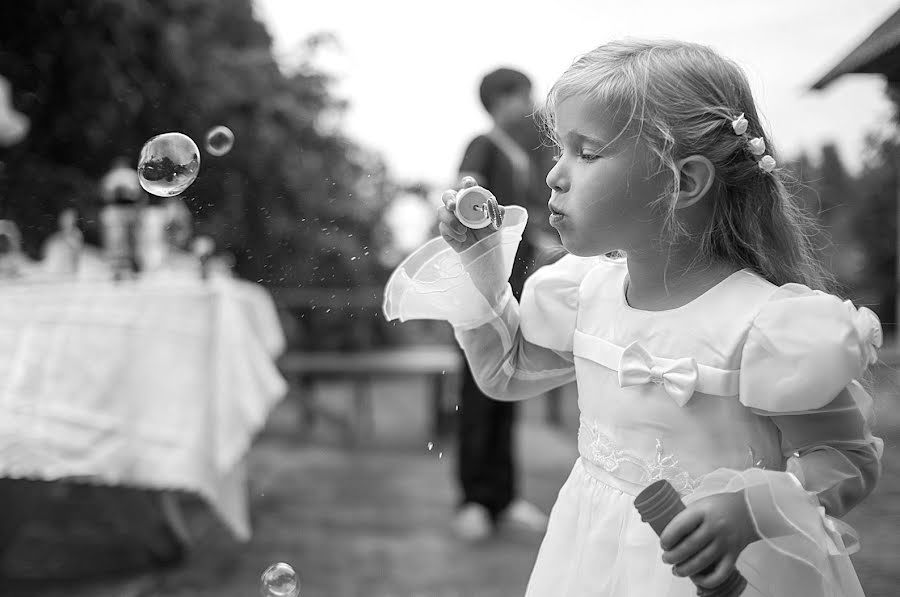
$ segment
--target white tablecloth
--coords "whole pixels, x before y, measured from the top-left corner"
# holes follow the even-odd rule
[[[113,282],[0,283],[0,476],[49,480],[79,478],[89,482],[192,492],[204,496],[239,539],[246,540],[250,535],[243,457],[272,409],[288,389],[273,361],[284,348],[284,337],[271,297],[261,286],[223,277],[205,282],[197,279]]]

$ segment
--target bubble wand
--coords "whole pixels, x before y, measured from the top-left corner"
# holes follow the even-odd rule
[[[456,198],[455,214],[459,221],[467,227],[476,230],[491,226],[498,231],[502,225],[503,216],[496,199],[490,191],[480,186],[472,186],[459,191]]]
[[[679,495],[671,484],[663,479],[653,483],[640,492],[633,502],[640,515],[643,522],[647,522],[659,536],[671,520],[680,512],[686,508]],[[698,587],[698,596],[703,597],[740,597],[747,585],[747,581],[735,567],[721,584],[712,588]]]

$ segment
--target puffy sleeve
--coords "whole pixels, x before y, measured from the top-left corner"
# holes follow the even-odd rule
[[[524,339],[535,344],[560,351],[571,353],[573,349],[573,343],[578,307],[580,286],[587,273],[598,264],[598,258],[583,258],[568,254],[552,264],[538,269],[526,282],[523,289],[521,303],[521,329]]]
[[[877,360],[876,348],[881,344],[881,325],[876,315],[866,307],[858,310],[849,301],[843,302],[835,296],[797,284],[788,284],[779,288],[759,311],[749,329],[742,354],[740,380],[740,401],[754,410],[776,412],[805,411],[823,406],[835,398],[839,392]]]
[[[715,492],[743,490],[748,507],[764,546],[756,546],[757,568],[777,567],[785,555],[806,564],[817,573],[822,595],[858,594],[844,585],[848,576],[841,573],[841,558],[858,550],[858,536],[850,526],[838,519],[871,493],[880,476],[883,441],[872,434],[873,400],[860,382],[866,369],[876,361],[882,335],[879,319],[867,308],[858,309],[851,303],[795,283],[780,287],[752,320],[743,348],[740,375],[740,400],[758,415],[770,419],[780,432],[784,466],[743,470],[718,469],[705,478],[693,500]]]
[[[432,240],[409,257],[392,275],[385,290],[384,311],[387,319],[436,319],[448,321],[453,327],[456,340],[463,349],[475,380],[486,395],[502,400],[518,400],[534,396],[574,380],[574,358],[571,353],[580,284],[587,273],[598,260],[567,255],[554,263],[540,268],[526,280],[520,305],[513,296],[508,282],[514,257],[525,223],[525,210],[516,206],[508,206],[502,230],[483,239],[458,255],[440,238]]]

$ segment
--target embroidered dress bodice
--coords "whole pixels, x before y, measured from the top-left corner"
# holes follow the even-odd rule
[[[753,466],[784,469],[777,428],[769,421],[753,415],[738,399],[739,371],[743,342],[753,315],[752,302],[763,303],[772,294],[772,286],[746,270],[739,270],[684,307],[663,311],[643,311],[630,308],[624,300],[625,262],[608,261],[590,272],[581,285],[573,348],[580,409],[579,452],[584,459],[629,482],[644,486],[660,478],[669,479],[678,490],[687,494],[697,486],[704,474],[720,467],[744,469]],[[668,382],[669,372],[677,371],[681,360],[684,371]],[[630,385],[623,385],[623,375],[634,379]]]

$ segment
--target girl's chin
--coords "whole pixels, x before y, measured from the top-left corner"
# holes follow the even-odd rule
[[[585,246],[574,241],[570,238],[567,239],[565,235],[561,234],[560,237],[562,246],[569,254],[581,257],[593,257],[605,254],[610,251],[599,250],[595,247]]]

